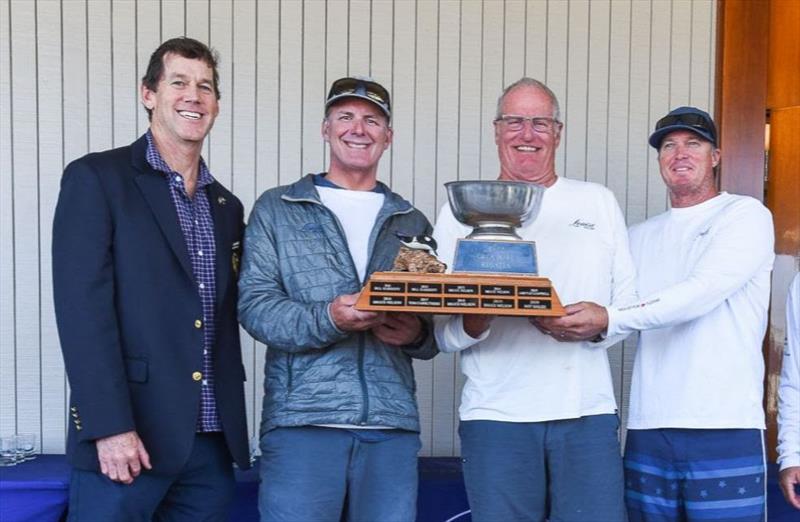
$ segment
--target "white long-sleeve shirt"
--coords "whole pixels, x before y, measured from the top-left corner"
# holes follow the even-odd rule
[[[638,275],[638,300],[625,306],[609,308],[609,334],[641,330],[632,379],[628,425],[629,429],[678,428],[764,428],[762,397],[764,368],[761,348],[767,322],[774,240],[771,214],[761,203],[752,198],[723,193],[698,205],[672,209],[630,229],[630,243]]]
[[[447,352],[461,351],[461,366],[466,379],[459,413],[462,420],[491,420],[513,422],[537,422],[616,412],[616,406],[606,348],[622,338],[620,336],[595,344],[588,342],[562,343],[542,334],[523,317],[497,317],[479,340],[464,333],[461,315],[435,317],[435,333],[440,350]],[[536,242],[540,275],[550,279],[563,304],[586,300],[603,304],[630,301],[635,294],[635,275],[630,255],[624,218],[612,193],[601,185],[562,178],[558,178],[555,184],[545,190],[540,211],[535,221],[516,230],[523,239]],[[441,259],[451,267],[457,240],[471,233],[471,228],[457,222],[448,206],[441,209],[434,233]]]
[[[781,470],[789,467],[800,466],[800,274],[797,274],[790,287],[786,308],[786,343],[784,351],[779,393],[778,423],[779,427],[778,444],[778,461]]]

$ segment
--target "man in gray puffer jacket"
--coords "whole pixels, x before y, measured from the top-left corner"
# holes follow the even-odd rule
[[[371,272],[390,269],[400,245],[397,235],[431,234],[431,226],[423,214],[376,179],[378,162],[392,140],[390,96],[385,88],[369,79],[343,78],[332,83],[321,131],[331,150],[330,172],[303,177],[299,182],[266,191],[255,204],[245,234],[244,254],[239,283],[239,318],[247,332],[268,345],[260,444],[262,449],[259,507],[262,521],[338,521],[342,516],[351,521],[414,521],[416,513],[417,458],[420,442],[412,358],[430,359],[437,353],[429,319],[410,314],[361,312],[352,307],[362,286]]]

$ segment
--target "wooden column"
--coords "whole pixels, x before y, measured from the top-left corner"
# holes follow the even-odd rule
[[[764,167],[764,132],[766,120],[768,35],[769,31],[769,2],[765,0],[720,0],[718,4],[717,88],[716,105],[716,122],[718,126],[722,159],[720,170],[720,188],[729,192],[748,195],[763,201],[764,187],[763,179]]]
[[[772,282],[772,304],[767,337],[764,343],[766,372],[764,405],[767,415],[767,442],[770,460],[774,461],[777,432],[777,395],[785,331],[784,305],[789,282],[797,270],[800,251],[800,58],[800,2],[792,0],[718,0],[718,25],[716,120],[719,126],[722,157],[720,184],[723,190],[755,197],[765,201],[774,216],[777,257]],[[767,108],[770,112],[770,138],[768,180],[764,185],[764,130]]]
[[[796,271],[800,252],[800,3],[793,0],[773,0],[770,4],[769,51],[768,70],[768,94],[767,105],[770,110],[770,125],[769,174],[767,186],[767,204],[773,213],[776,243],[776,262],[773,274],[772,307],[768,336],[765,349],[767,376],[766,387],[767,435],[771,458],[775,458],[777,399],[777,390],[780,374],[785,331],[784,305],[789,282]]]

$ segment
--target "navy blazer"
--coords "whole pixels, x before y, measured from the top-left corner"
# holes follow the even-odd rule
[[[154,473],[177,473],[188,460],[195,435],[200,402],[203,353],[202,308],[187,249],[164,174],[153,170],[145,159],[147,143],[144,135],[130,146],[88,155],[69,164],[64,173],[54,219],[52,253],[55,309],[60,339],[71,390],[67,457],[75,468],[99,470],[94,439],[133,430],[137,431],[150,455]],[[206,187],[214,224],[216,251],[216,343],[213,349],[216,401],[229,452],[240,467],[249,467],[249,460],[239,328],[236,317],[238,268],[243,230],[243,208],[239,200],[217,182]]]

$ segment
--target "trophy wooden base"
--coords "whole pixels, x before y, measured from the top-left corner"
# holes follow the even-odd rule
[[[359,310],[451,314],[486,314],[506,316],[565,316],[564,309],[549,279],[541,277],[518,275],[460,273],[456,274],[437,274],[402,272],[377,272],[372,274],[357,300],[355,308]]]

